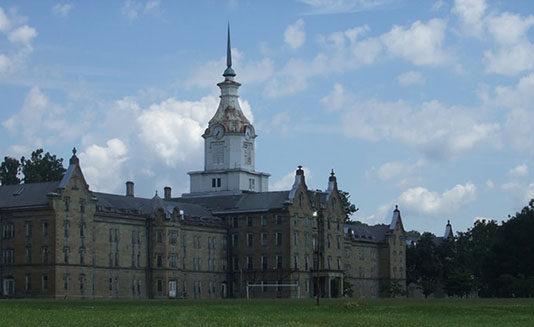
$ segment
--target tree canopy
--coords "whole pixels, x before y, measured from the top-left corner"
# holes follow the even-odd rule
[[[32,183],[54,181],[61,180],[66,170],[63,166],[63,159],[51,154],[48,152],[44,153],[44,149],[37,149],[32,152],[30,158],[26,158],[23,156],[20,160],[10,157],[5,157],[3,162],[0,165],[0,181],[3,185],[18,184],[22,181],[25,183]]]

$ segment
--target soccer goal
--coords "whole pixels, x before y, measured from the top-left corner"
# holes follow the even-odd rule
[[[294,284],[289,283],[285,284],[280,284],[274,283],[276,284],[270,284],[260,283],[252,284],[248,283],[246,287],[246,292],[247,300],[251,299],[250,298],[250,290],[256,287],[261,289],[273,287],[280,288],[286,287],[289,288],[293,288],[297,290],[297,296],[300,300],[300,287],[298,283],[292,283]]]

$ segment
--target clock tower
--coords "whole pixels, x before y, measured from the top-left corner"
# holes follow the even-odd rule
[[[255,192],[268,192],[268,174],[255,171],[255,140],[257,136],[253,126],[241,110],[238,99],[238,88],[242,85],[235,80],[236,74],[232,67],[230,30],[228,26],[227,47],[227,67],[223,73],[224,81],[217,84],[221,90],[220,102],[215,114],[209,122],[208,126],[203,135],[204,141],[204,171],[190,171],[190,193],[184,196],[205,195],[210,192],[215,195],[230,194],[237,194],[244,191]]]

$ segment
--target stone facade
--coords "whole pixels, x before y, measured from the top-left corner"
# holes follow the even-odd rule
[[[205,160],[204,171],[191,172],[191,192],[173,199],[170,188],[165,188],[163,197],[143,198],[135,197],[133,182],[127,182],[125,195],[100,193],[90,189],[86,182],[75,150],[63,180],[55,182],[0,186],[0,286],[2,295],[12,297],[89,298],[147,298],[304,297],[337,297],[341,296],[374,297],[396,294],[393,289],[405,290],[405,250],[404,231],[399,209],[395,209],[390,225],[346,225],[342,196],[338,189],[336,176],[332,170],[325,191],[307,189],[303,168],[296,169],[294,185],[287,191],[268,191],[268,174],[255,171],[255,130],[239,107],[237,90],[240,84],[233,79],[236,75],[231,66],[230,48],[228,48],[227,67],[224,74],[225,80],[218,84],[221,89],[221,103],[203,135],[205,142]]]

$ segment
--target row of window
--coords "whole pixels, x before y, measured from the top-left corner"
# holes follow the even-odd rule
[[[69,238],[70,234],[70,221],[67,219],[65,220],[64,221],[63,227],[64,231],[64,238]],[[83,239],[86,235],[86,231],[85,233],[86,227],[86,226],[85,222],[81,221],[79,224],[79,236]]]
[[[69,212],[71,208],[71,199],[69,196],[65,196],[63,199],[64,205],[64,210],[67,212]],[[80,213],[85,213],[86,209],[86,200],[82,198],[80,198],[79,201],[79,209]]]
[[[15,224],[13,223],[6,223],[1,226],[2,228],[2,235],[3,239],[11,239],[15,237]],[[25,222],[24,228],[25,234],[25,236],[27,239],[32,237],[33,231],[33,226],[32,222]],[[47,238],[49,233],[49,225],[47,221],[43,221],[41,224],[41,230],[42,236],[43,238]]]
[[[270,261],[268,256],[261,256],[260,258],[259,267],[255,266],[254,257],[248,256],[245,257],[244,267],[240,267],[239,258],[237,257],[233,257],[233,267],[234,271],[238,271],[242,269],[247,270],[253,270],[258,269],[264,271],[282,269],[284,260],[283,261],[283,256],[279,255],[274,256],[274,261]],[[302,268],[306,271],[317,268],[317,259],[314,255],[313,266],[311,265],[310,256],[305,254],[304,259],[304,265],[305,266],[301,267],[299,260],[299,254],[293,256],[292,269],[298,270]],[[330,270],[334,269],[341,270],[342,268],[342,264],[341,257],[337,257],[336,266],[334,266],[331,256],[328,256],[327,259],[326,268]]]
[[[5,264],[14,264],[15,262],[15,253],[14,249],[9,248],[2,250],[2,263]],[[42,248],[41,246],[41,264],[48,264],[49,258],[49,251],[47,246],[43,246]],[[32,247],[30,246],[26,246],[25,249],[25,263],[30,264],[32,263]]]
[[[167,258],[167,268],[178,268],[178,258],[177,254],[170,254]],[[195,271],[199,271],[203,269],[202,262],[202,257],[192,257],[192,264],[191,269]],[[216,270],[217,260],[208,256],[207,263],[207,270],[212,271]],[[162,268],[165,266],[164,261],[164,256],[161,254],[156,254],[155,258],[156,262],[156,268]],[[182,269],[185,269],[185,259],[182,263]],[[222,270],[226,270],[225,269],[224,261],[222,261],[223,267],[222,265]]]
[[[246,236],[246,243],[247,247],[251,247],[254,246],[255,240],[255,234],[253,233],[247,233]],[[281,246],[282,244],[282,233],[280,232],[276,232],[278,233],[273,233],[274,244],[277,246]],[[269,241],[269,234],[267,233],[260,233],[260,242],[261,246],[267,246]],[[239,233],[234,233],[236,234],[232,234],[231,238],[233,247],[238,247],[239,245]]]
[[[247,216],[249,217],[233,217],[232,220],[232,225],[234,228],[238,228],[240,224],[240,220],[246,220],[246,226],[251,227],[255,225],[255,223],[254,223],[257,219],[257,217]],[[282,225],[283,221],[283,219],[281,215],[277,214],[273,216],[274,223],[278,225]],[[267,215],[264,215],[260,216],[260,225],[264,227],[268,225],[268,220],[269,220]]]

